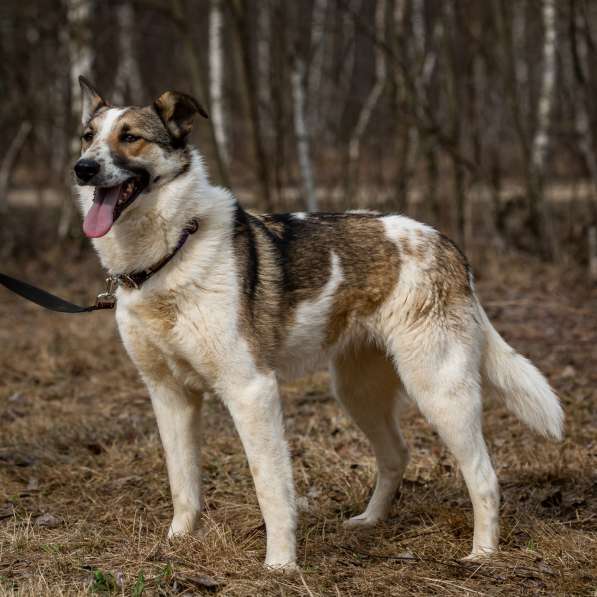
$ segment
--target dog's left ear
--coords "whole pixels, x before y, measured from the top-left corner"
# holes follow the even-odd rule
[[[108,105],[90,82],[84,76],[79,76],[79,83],[81,88],[82,100],[82,115],[81,119],[84,127],[96,111],[101,107]]]
[[[167,91],[160,96],[154,103],[154,108],[170,134],[177,143],[184,144],[192,129],[194,118],[197,113],[206,118],[209,118],[203,107],[192,97],[186,94],[173,91]]]

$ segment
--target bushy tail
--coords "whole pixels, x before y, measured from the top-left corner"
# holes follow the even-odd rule
[[[564,415],[558,399],[545,378],[532,363],[509,346],[492,325],[482,307],[479,306],[486,341],[483,359],[483,369],[484,379],[493,393],[504,401],[507,408],[527,425],[544,436],[560,440],[563,434]]]

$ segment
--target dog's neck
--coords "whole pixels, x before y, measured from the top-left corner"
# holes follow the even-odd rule
[[[184,230],[192,220],[198,220],[199,230],[193,237],[194,242],[200,237],[204,243],[213,244],[213,238],[231,230],[234,201],[230,193],[221,188],[210,186],[200,155],[193,148],[190,168],[183,174],[138,198],[144,205],[124,213],[105,237],[94,239],[93,243],[105,268],[112,274],[139,272],[151,267],[175,250]]]

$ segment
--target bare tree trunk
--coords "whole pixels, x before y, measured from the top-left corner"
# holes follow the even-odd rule
[[[305,112],[305,105],[306,71],[304,61],[297,55],[293,61],[292,84],[292,92],[294,108],[294,119],[295,131],[303,191],[305,195],[307,210],[311,212],[317,211],[318,207],[314,177],[310,153],[310,143]]]
[[[225,128],[223,102],[223,59],[222,40],[223,18],[221,0],[211,0],[209,22],[209,83],[211,110],[211,117],[213,124],[216,141],[220,149],[222,159],[227,167],[229,164],[228,136]]]
[[[19,128],[0,164],[0,213],[6,213],[7,209],[7,196],[16,161],[21,150],[32,127],[30,121],[23,121]]]
[[[269,102],[272,147],[273,175],[276,194],[277,206],[286,208],[284,193],[284,187],[289,177],[289,161],[287,157],[288,148],[287,140],[290,136],[288,129],[292,127],[292,119],[288,112],[285,92],[289,85],[288,50],[288,25],[285,8],[279,0],[271,0],[267,5],[267,24],[262,17],[262,24],[259,30],[261,36],[265,31],[267,42],[267,62],[262,59],[262,69],[260,80],[262,84],[267,84],[267,93]]]
[[[92,46],[92,36],[90,22],[92,7],[92,0],[67,0],[67,14],[69,37],[69,45],[70,80],[71,92],[70,97],[71,123],[70,162],[74,161],[79,151],[79,140],[78,135],[81,106],[81,92],[78,77],[82,75],[89,76],[92,69],[94,54]],[[69,192],[65,197],[62,205],[58,231],[59,239],[65,239],[69,232],[74,214],[74,199]],[[67,187],[70,188],[72,184],[72,177],[69,169],[67,176]]]
[[[587,53],[587,39],[588,33],[583,18],[577,10],[576,3],[571,2],[571,46],[573,63],[574,67],[566,70],[574,75],[574,79],[571,83],[571,92],[575,87],[574,83],[577,82],[576,91],[574,95],[575,126],[579,139],[579,146],[587,169],[591,178],[592,194],[590,205],[592,224],[597,226],[597,163],[589,113],[590,99],[587,87],[587,73],[589,66]]]
[[[266,138],[271,138],[274,133],[274,128],[272,114],[273,97],[272,90],[272,58],[271,54],[272,40],[272,11],[271,2],[277,0],[262,0],[256,5],[257,13],[257,71],[259,100],[259,108],[263,125],[263,133]]]
[[[355,187],[356,179],[354,174],[360,154],[361,142],[374,110],[385,87],[387,70],[386,61],[386,50],[377,43],[375,51],[375,81],[362,107],[355,127],[349,141],[347,177],[348,187],[347,194],[351,195]],[[375,19],[375,25],[376,35],[379,40],[385,40],[386,9],[387,5],[386,0],[377,0]]]
[[[465,188],[465,175],[462,163],[456,156],[462,155],[462,95],[459,85],[460,80],[459,73],[463,66],[459,64],[458,47],[458,40],[457,36],[459,29],[455,12],[454,0],[449,0],[444,3],[446,21],[447,25],[444,29],[445,52],[448,62],[448,72],[447,81],[448,91],[447,95],[450,120],[450,137],[457,152],[449,154],[453,173],[453,190],[456,209],[455,213],[456,219],[456,236],[459,244],[464,250],[466,243],[466,232],[467,198]]]
[[[143,89],[140,71],[135,51],[136,44],[135,39],[135,13],[133,4],[126,0],[116,8],[116,19],[119,31],[118,36],[119,55],[118,60],[118,69],[115,78],[115,87],[113,95],[113,102],[118,105],[123,105],[131,101],[140,101]]]
[[[233,15],[238,42],[246,102],[249,110],[252,134],[253,147],[258,175],[258,179],[261,189],[262,204],[266,210],[271,211],[272,207],[269,165],[262,132],[262,124],[258,101],[259,93],[258,88],[259,82],[256,76],[252,55],[250,39],[250,27],[247,0],[231,0],[229,5]]]
[[[590,279],[594,282],[597,282],[597,229],[595,226],[591,226],[588,231],[588,250],[589,272]]]
[[[338,70],[336,88],[335,92],[323,99],[321,113],[326,115],[327,120],[331,123],[331,127],[337,134],[333,144],[344,142],[345,137],[340,138],[342,132],[340,127],[348,98],[350,97],[351,87],[354,75],[356,58],[356,23],[352,13],[357,13],[361,5],[361,0],[346,0],[350,10],[343,14],[340,36],[343,46],[341,53],[344,58],[341,63],[337,66]]]
[[[418,136],[416,128],[402,118],[402,110],[405,103],[412,105],[416,101],[412,96],[413,89],[408,87],[404,80],[403,69],[412,67],[410,60],[407,64],[395,63],[393,80],[396,135],[395,139],[397,164],[396,183],[396,204],[399,211],[407,211],[409,202],[408,197],[411,163],[415,154],[418,143]],[[405,0],[395,0],[393,8],[393,40],[392,48],[395,55],[403,57],[402,61],[408,61],[409,53],[405,51],[407,47],[405,20],[407,4]],[[412,10],[413,42],[420,50],[421,35],[420,26],[424,24],[419,21],[421,5],[424,0],[416,0],[413,4]]]
[[[328,4],[328,0],[314,0],[311,32],[311,54],[312,56],[307,84],[307,97],[309,101],[308,120],[308,124],[309,130],[318,130],[323,116],[321,110],[322,104],[320,99],[324,93],[324,89],[326,86],[326,79],[324,76],[324,67],[326,55],[327,39],[325,27],[326,25],[326,16]]]
[[[171,0],[171,14],[180,31],[183,43],[183,49],[191,80],[191,86],[196,97],[201,99],[208,97],[205,93],[205,83],[202,77],[202,71],[200,63],[194,47],[193,39],[189,23],[182,0]],[[210,119],[207,124],[213,149],[221,185],[230,187],[230,181],[227,167],[223,157],[221,148],[216,137],[214,125]]]
[[[503,54],[502,58],[504,66],[506,87],[506,94],[509,104],[515,130],[518,137],[525,169],[528,174],[530,168],[530,143],[522,108],[523,103],[521,99],[517,76],[517,67],[510,16],[507,10],[508,4],[499,0],[494,0],[495,16]],[[523,18],[525,13],[515,13],[516,18]]]
[[[554,104],[556,76],[556,43],[557,37],[555,0],[543,0],[542,7],[542,12],[544,32],[542,78],[538,107],[537,126],[532,144],[530,167],[530,201],[531,217],[537,220],[540,240],[543,249],[550,257],[557,257],[558,247],[556,236],[551,229],[553,223],[550,212],[550,207],[544,197],[544,174],[548,150],[552,108]]]

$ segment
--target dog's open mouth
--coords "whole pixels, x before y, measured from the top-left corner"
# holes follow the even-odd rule
[[[83,229],[86,236],[90,238],[96,238],[101,237],[108,233],[114,223],[125,209],[133,203],[138,196],[146,187],[148,183],[148,177],[145,173],[128,179],[119,185],[111,187],[96,187],[92,206],[84,218]]]

